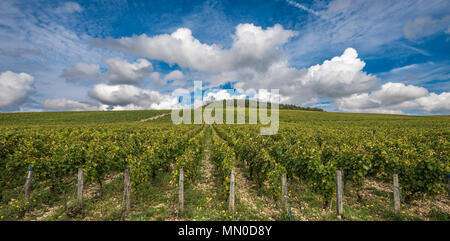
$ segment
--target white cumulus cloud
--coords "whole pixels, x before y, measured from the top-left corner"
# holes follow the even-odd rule
[[[263,29],[252,24],[239,24],[236,28],[231,49],[226,49],[214,44],[210,45],[202,43],[192,35],[191,29],[185,28],[180,28],[171,34],[164,34],[150,37],[145,34],[131,37],[124,37],[117,39],[110,39],[93,41],[99,46],[105,46],[126,51],[135,55],[163,61],[172,64],[176,63],[183,68],[189,68],[202,71],[213,72],[218,72],[240,68],[249,66],[261,69],[280,58],[280,52],[277,48],[287,42],[289,39],[297,34],[295,31],[285,30],[281,25],[277,25]]]
[[[338,108],[343,111],[352,112],[392,113],[400,114],[407,110],[418,110],[427,113],[448,113],[450,110],[450,93],[444,92],[440,94],[430,93],[424,88],[411,85],[406,85],[402,83],[393,83],[389,82],[382,85],[380,89],[369,93],[355,94],[351,96],[342,98],[337,100]]]
[[[330,60],[326,60],[320,65],[315,65],[309,68],[306,73],[301,79],[301,85],[310,88],[318,95],[322,97],[338,97],[345,96],[356,93],[366,92],[377,87],[379,80],[376,76],[362,72],[366,62],[359,59],[356,49],[351,48],[347,48],[341,56],[334,57]]]
[[[351,95],[357,93],[363,93],[372,90],[377,89],[380,81],[376,76],[364,72],[365,62],[358,58],[357,50],[348,47],[341,56],[337,56],[320,64],[315,65],[308,68],[300,69],[289,67],[288,61],[284,60],[273,63],[264,71],[259,71],[255,69],[244,69],[217,74],[211,78],[212,82],[221,84],[230,81],[236,81],[234,88],[248,89],[252,88],[279,89],[282,102],[288,102],[296,104],[309,104],[315,101],[319,98],[327,98],[332,99]]]
[[[143,89],[137,87],[132,85],[119,85],[97,84],[88,93],[90,97],[97,100],[103,104],[111,106],[116,108],[137,109],[169,109],[178,105],[178,99],[171,96],[162,94],[156,91]]]
[[[36,91],[33,85],[34,81],[34,77],[28,74],[24,73],[15,73],[11,71],[5,71],[0,74],[0,109],[13,110],[19,107],[28,100],[29,95],[33,94]]]

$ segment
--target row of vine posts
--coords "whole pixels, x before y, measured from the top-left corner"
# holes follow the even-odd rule
[[[344,197],[342,175],[342,171],[337,169],[336,174],[336,214],[338,218],[343,218],[343,201]],[[124,182],[123,207],[125,211],[129,212],[131,209],[131,191],[130,172],[127,167],[124,172]],[[393,188],[394,212],[399,213],[401,208],[400,199],[400,191],[398,174],[393,174]],[[179,196],[178,205],[178,211],[180,215],[184,212],[184,173],[181,167],[179,178],[179,188],[178,192]],[[282,207],[284,212],[290,213],[287,191],[287,179],[286,174],[282,174],[281,180],[282,198]],[[77,184],[77,202],[79,207],[82,208],[83,204],[83,169],[78,167]],[[233,170],[230,175],[229,204],[229,211],[234,213],[235,205],[235,173]],[[34,168],[32,166],[28,171],[24,188],[26,202],[30,200],[31,186]],[[450,174],[448,177],[448,181],[449,197],[450,195]]]

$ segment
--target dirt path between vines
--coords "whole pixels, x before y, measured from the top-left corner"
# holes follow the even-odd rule
[[[167,115],[169,115],[169,113],[165,113],[163,114],[162,114],[155,116],[140,120],[139,122],[144,122],[157,119],[161,118]]]
[[[36,213],[41,212],[43,213],[34,220],[39,221],[40,221],[44,220],[50,216],[52,216],[56,211],[61,209],[64,208],[64,205],[59,205],[51,207],[46,207],[44,204],[44,208],[39,209],[32,212],[29,216],[36,215]],[[91,183],[87,185],[85,185],[83,192],[83,198],[85,201],[93,198],[97,194],[99,190],[99,186],[95,184]],[[107,176],[103,184],[104,186],[109,184],[110,183],[114,180],[122,176],[122,172],[114,175],[107,175]],[[67,206],[71,206],[76,201],[73,197],[67,202]]]
[[[212,142],[210,134],[207,133],[205,138],[205,143],[204,158],[202,161],[203,168],[202,166],[201,171],[202,180],[194,189],[206,191],[208,194],[215,195],[214,191],[216,187],[215,187],[213,174],[214,170],[214,167],[210,160],[211,156],[211,148]]]
[[[248,208],[258,213],[262,214],[264,219],[272,220],[276,220],[280,213],[277,202],[270,198],[263,196],[257,195],[257,185],[252,182],[245,177],[240,165],[235,165],[234,171],[235,169],[236,189],[236,199],[237,199]],[[239,160],[236,161],[239,162]]]
[[[235,191],[236,199],[237,205],[242,205],[246,209],[250,209],[253,214],[260,216],[257,220],[265,219],[272,220],[276,220],[280,213],[278,206],[276,201],[271,198],[262,195],[258,195],[257,191],[258,189],[257,185],[246,177],[245,176],[243,170],[243,163],[237,158],[234,169],[235,173],[235,185],[236,183]],[[214,129],[211,131],[215,131]]]
[[[200,173],[201,178],[196,185],[192,188],[200,192],[206,197],[207,205],[213,205],[217,194],[217,188],[214,182],[215,180],[213,175],[215,167],[211,162],[210,157],[211,159],[211,148],[212,142],[210,133],[206,132],[205,135],[205,144],[204,142],[205,147],[203,157],[201,164]],[[166,221],[182,221],[185,219],[178,217],[171,217]],[[173,195],[179,195],[176,191]]]

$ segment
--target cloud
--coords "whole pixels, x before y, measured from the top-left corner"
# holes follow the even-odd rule
[[[209,89],[204,93],[203,100],[203,104],[209,103],[215,101],[221,100],[240,99],[246,99],[278,103],[283,103],[287,101],[287,99],[275,92],[264,90],[258,90],[250,89],[246,90],[240,89],[231,90],[223,89]]]
[[[236,27],[236,31],[232,47],[229,52],[232,56],[230,66],[234,69],[248,67],[263,70],[268,66],[284,57],[282,54],[281,47],[291,38],[299,34],[295,31],[285,30],[281,25],[277,24],[272,27],[269,27],[265,30],[258,26],[251,24],[240,24]]]
[[[289,39],[297,34],[296,31],[286,30],[279,24],[263,29],[252,24],[240,24],[236,27],[231,49],[224,49],[219,46],[214,44],[210,45],[202,43],[192,35],[191,29],[185,28],[180,28],[171,34],[164,34],[150,37],[145,34],[131,37],[124,37],[117,39],[106,39],[102,40],[98,39],[93,41],[94,45],[101,47],[105,46],[110,48],[122,50],[131,53],[135,55],[163,61],[172,64],[176,63],[183,68],[190,68],[196,70],[210,72],[219,72],[248,67],[263,69],[281,57],[280,52],[278,48],[288,41]]]
[[[212,82],[222,83],[228,80],[237,80],[233,87],[242,92],[246,89],[257,88],[280,89],[280,102],[304,105],[314,104],[321,100],[336,101],[339,110],[350,112],[366,112],[400,114],[406,111],[418,111],[424,113],[446,113],[450,111],[446,102],[449,96],[446,92],[441,94],[429,93],[426,88],[400,83],[390,82],[380,86],[380,79],[376,76],[364,72],[365,62],[358,58],[358,52],[352,48],[347,48],[342,55],[334,57],[319,64],[303,69],[290,68],[285,60],[273,64],[264,72],[260,72],[250,69],[241,70],[221,73],[212,77]],[[417,68],[417,64],[392,70],[395,73],[399,73]],[[220,98],[227,98],[227,92],[218,92]]]
[[[36,111],[36,107],[47,99],[63,98],[72,99],[79,99],[86,95],[89,88],[88,83],[79,84],[75,85],[61,77],[64,69],[71,69],[75,63],[82,61],[86,63],[98,63],[105,59],[122,55],[118,52],[106,51],[102,49],[94,49],[87,40],[90,34],[100,29],[92,26],[92,21],[84,14],[57,14],[52,11],[63,3],[63,1],[42,2],[14,1],[0,1],[0,8],[2,12],[0,16],[0,60],[1,66],[0,73],[5,70],[11,70],[17,72],[26,72],[34,77],[34,85],[37,94],[32,95],[32,101],[20,108],[26,111]],[[102,25],[102,31],[108,26]],[[88,29],[89,33],[84,32]]]
[[[427,113],[448,113],[450,110],[450,92],[444,92],[440,94],[430,93],[424,88],[411,85],[406,85],[402,83],[395,83],[389,82],[382,85],[380,89],[369,93],[355,94],[349,97],[340,98],[336,101],[339,109],[343,111],[352,112],[388,113],[401,114],[406,110],[418,110]]]
[[[390,70],[391,73],[396,73],[406,71],[411,71],[409,70],[414,69],[418,67],[418,64],[413,64],[409,65],[396,68]]]
[[[182,72],[178,70],[175,70],[165,75],[164,80],[166,82],[170,82],[170,85],[173,86],[182,86],[186,85],[185,78],[186,78]]]
[[[421,38],[429,36],[439,32],[443,32],[448,31],[448,27],[450,24],[450,14],[440,19],[435,19],[430,16],[422,17],[415,18],[415,19],[406,23],[403,29],[406,38],[413,41],[417,40]]]
[[[119,85],[97,84],[89,91],[88,95],[92,98],[98,100],[101,104],[109,105],[115,108],[138,109],[169,109],[174,107],[178,105],[178,99],[168,95],[161,94],[156,91],[142,89],[132,85]]]
[[[448,114],[450,111],[450,93],[448,92],[444,92],[440,94],[432,93],[431,92],[429,96],[425,96],[417,99],[416,102],[418,106],[417,108],[421,109],[427,113],[433,113]]]
[[[162,78],[161,79],[161,74],[158,72],[152,72],[151,77],[153,81],[152,83],[157,87],[168,86],[182,86],[187,85],[185,81],[186,77],[182,72],[178,70],[175,70],[167,74]]]
[[[63,72],[62,77],[66,79],[67,82],[73,82],[71,83],[82,82],[91,79],[96,79],[103,78],[108,80],[112,84],[127,84],[138,85],[141,80],[147,77],[149,77],[153,70],[152,64],[148,61],[144,59],[137,59],[135,63],[130,63],[123,59],[115,57],[117,58],[107,58],[106,62],[109,68],[105,73],[101,73],[99,65],[95,64],[90,64],[82,62],[78,62],[70,69],[64,69]]]
[[[352,48],[347,48],[341,56],[334,57],[330,60],[326,60],[320,65],[316,65],[309,68],[306,73],[301,79],[301,85],[312,89],[319,97],[337,97],[346,96],[351,94],[365,92],[373,89],[377,87],[379,80],[376,76],[363,72],[363,69],[366,63],[358,58],[358,54],[356,50]]]
[[[175,70],[171,72],[164,77],[165,80],[179,80],[184,78],[184,76],[182,72],[178,70]]]
[[[424,62],[426,63],[413,64],[405,66],[392,69],[388,72],[380,73],[377,76],[381,78],[385,82],[397,82],[419,86],[425,87],[428,91],[434,92],[438,91],[439,92],[443,91],[446,92],[450,91],[450,82],[448,81],[450,78],[450,65],[445,62]]]
[[[42,56],[42,51],[40,51],[40,49],[29,48],[25,48],[17,47],[19,48],[11,49],[0,49],[0,54],[4,55],[5,56],[11,56],[9,57],[19,58],[25,56],[31,56],[35,57],[38,56]]]
[[[78,3],[74,2],[65,2],[63,3],[51,11],[57,14],[66,14],[75,13],[79,13],[83,11],[83,9]]]
[[[381,86],[381,89],[373,92],[371,95],[372,98],[378,100],[380,104],[384,106],[393,105],[423,97],[428,95],[428,91],[424,88],[411,85],[407,85],[400,83],[393,83],[389,82]]]
[[[177,64],[182,68],[198,69],[197,77],[206,81],[207,87],[215,87],[232,82],[235,89],[280,89],[280,102],[304,105],[313,104],[319,101],[339,101],[341,109],[352,110],[400,113],[401,109],[394,107],[390,109],[385,106],[393,106],[411,101],[406,98],[415,93],[423,94],[423,88],[412,86],[400,87],[396,85],[380,87],[380,78],[364,71],[366,63],[358,57],[358,52],[353,48],[348,48],[340,55],[307,68],[298,68],[291,66],[288,54],[283,51],[283,47],[297,32],[284,29],[280,24],[265,29],[251,24],[240,24],[236,26],[231,47],[226,49],[214,44],[205,44],[194,38],[190,29],[180,28],[171,34],[164,34],[151,37],[144,35],[114,39],[96,40],[96,45],[102,45],[152,59],[160,60],[172,64]],[[368,45],[378,46],[399,38],[402,33],[396,35],[389,39],[371,38],[383,33],[384,29],[378,23],[382,15],[372,15],[381,11],[387,12],[396,9],[405,9],[413,13],[412,8],[400,4],[392,3],[387,6],[358,1],[348,9],[350,1],[332,1],[325,10],[314,12],[322,17],[311,25],[314,29],[306,29],[304,34],[293,42],[300,48],[312,46],[325,40],[334,44],[348,42],[348,39],[370,39]],[[360,16],[355,16],[355,10],[364,12],[371,11],[370,20],[353,24]],[[159,73],[152,73],[155,85],[167,85],[167,79],[161,77]],[[402,29],[401,20],[406,16],[390,19],[395,29]],[[351,105],[352,98],[358,98],[363,108]],[[333,38],[326,37],[317,39],[316,28],[321,33],[325,33]],[[436,108],[427,110],[416,103],[416,107],[423,111],[435,111]],[[383,103],[378,103],[383,93],[387,96]],[[296,46],[292,54],[300,55]],[[398,69],[399,74],[407,69]],[[416,101],[420,96],[411,96]]]
[[[99,78],[101,74],[99,65],[93,64],[89,64],[82,62],[78,62],[70,69],[65,69],[63,70],[63,74],[61,76],[68,82],[74,83],[79,82],[81,82],[90,79],[94,79]]]
[[[230,91],[225,89],[220,89],[222,90],[213,90],[206,93],[204,93],[203,100],[203,102],[204,104],[210,102],[220,100],[239,99],[244,99],[248,96],[245,94],[239,93],[235,93],[231,92],[230,94]]]
[[[150,74],[151,79],[153,80],[152,82],[155,86],[159,88],[167,84],[167,80],[166,80],[163,78],[161,78],[161,73],[157,72],[154,72]]]
[[[428,92],[425,88],[393,82],[380,87],[380,78],[364,71],[366,63],[358,57],[358,52],[353,48],[348,48],[340,55],[306,68],[297,68],[290,65],[290,61],[287,54],[283,51],[283,47],[292,37],[297,35],[296,31],[285,30],[280,24],[265,29],[251,24],[240,24],[236,26],[231,47],[226,49],[214,44],[208,44],[202,43],[192,35],[191,29],[180,28],[171,34],[164,34],[151,37],[144,34],[139,36],[125,37],[117,39],[94,40],[95,45],[103,44],[109,48],[118,49],[135,55],[163,61],[172,64],[177,64],[182,68],[188,68],[199,71],[197,76],[205,80],[208,87],[214,87],[233,82],[233,87],[240,90],[249,89],[280,89],[280,102],[304,105],[313,104],[319,101],[336,101],[341,110],[348,111],[402,113],[402,109],[409,110],[415,109],[429,113],[444,110],[441,104],[429,105],[425,107],[424,103],[434,103],[446,98],[444,94],[438,95]],[[359,36],[360,32],[367,28],[371,31],[369,35],[376,35],[382,32],[378,27],[371,29],[369,25],[379,20],[379,16],[358,25],[351,25],[354,21],[353,11],[348,10],[344,7],[349,5],[350,1],[334,1],[328,5],[326,10],[314,12],[323,17],[327,23],[339,28],[334,32],[332,42],[337,43],[343,43],[351,36]],[[358,1],[351,9],[360,9],[368,6],[370,11],[378,12],[382,10],[389,11],[406,6],[393,4],[387,6],[371,5],[363,1]],[[183,74],[174,71],[163,78],[159,73],[152,73],[153,83],[157,86],[166,85],[170,79],[174,79],[178,75],[183,79]],[[208,99],[222,99],[233,98],[225,91],[209,93]],[[400,73],[418,67],[413,65],[404,69],[397,69],[392,73]],[[375,46],[387,42],[382,39],[380,43],[369,43]],[[313,33],[307,31],[300,39],[304,38]],[[341,25],[344,18],[350,18],[344,21],[347,25]],[[365,39],[372,39],[364,34]],[[315,40],[310,38],[306,43]],[[397,23],[396,28],[401,29]],[[396,36],[391,40],[400,38]],[[319,27],[324,25],[313,25]]]
[[[106,73],[106,78],[113,84],[129,84],[136,85],[140,83],[138,82],[144,78],[149,77],[153,70],[153,67],[151,63],[144,59],[137,59],[135,63],[130,63],[120,58],[112,58],[105,61],[109,65],[109,69]]]
[[[309,13],[313,14],[317,16],[319,16],[319,13],[311,9],[306,7],[303,5],[296,2],[292,0],[286,0],[287,3],[298,8],[308,12]]]
[[[64,99],[46,99],[42,105],[41,106],[42,108],[51,110],[64,111],[91,111],[102,110],[106,110],[106,105],[91,104],[78,101],[74,100],[71,100],[63,98]]]
[[[330,60],[326,60],[321,64],[315,65],[308,68],[300,69],[289,67],[287,60],[276,62],[271,65],[264,71],[259,71],[255,69],[245,69],[229,72],[225,72],[212,77],[210,80],[215,83],[222,84],[228,81],[236,81],[234,88],[247,89],[254,88],[279,89],[283,102],[290,102],[296,104],[308,104],[320,98],[336,98],[350,95],[356,93],[363,93],[378,88],[379,82],[379,78],[373,75],[364,72],[365,62],[358,58],[357,50],[348,47],[341,56],[336,56]]]
[[[256,89],[279,89],[281,94],[285,96],[292,96],[297,95],[301,96],[300,92],[304,92],[300,85],[300,77],[304,75],[305,71],[304,69],[300,70],[289,66],[286,60],[274,63],[263,71],[251,68],[240,69],[235,71],[230,71],[210,76],[205,77],[212,86],[216,86],[225,84],[228,82],[232,82],[234,88],[243,90]],[[302,102],[310,98],[308,94],[303,96],[297,101]]]
[[[417,54],[417,50],[399,48],[399,44],[405,39],[404,29],[407,22],[425,16],[431,16],[435,19],[441,19],[442,14],[449,14],[443,9],[449,9],[450,1],[440,0],[416,1],[411,0],[399,1],[388,0],[376,1],[354,0],[333,0],[331,1],[314,1],[310,8],[316,9],[320,17],[306,18],[305,23],[299,22],[296,26],[301,35],[289,42],[285,47],[292,57],[290,63],[299,66],[307,66],[322,60],[323,56],[335,55],[341,49],[351,46],[357,49],[360,54],[377,58],[403,59],[411,55]],[[303,15],[298,17],[304,19]],[[443,26],[448,28],[448,24]]]
[[[28,74],[24,73],[15,73],[11,71],[5,71],[0,74],[0,109],[9,110],[14,110],[18,108],[28,100],[29,96],[35,92],[35,89],[33,85],[34,81],[34,77]]]

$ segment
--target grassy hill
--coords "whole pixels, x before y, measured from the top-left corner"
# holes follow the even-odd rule
[[[0,126],[34,125],[62,125],[85,124],[113,123],[138,121],[145,118],[161,114],[170,112],[170,110],[139,110],[135,111],[88,111],[66,112],[42,112],[8,113],[0,113]]]
[[[132,111],[90,111],[68,112],[35,112],[13,113],[0,113],[0,126],[21,126],[48,125],[52,126],[57,125],[70,125],[87,124],[92,125],[99,124],[128,123],[136,122],[143,119],[165,113],[170,113],[172,110],[134,110]],[[399,125],[417,125],[423,123],[449,123],[450,116],[416,116],[402,115],[380,114],[345,113],[335,112],[327,112],[296,109],[297,110],[287,109],[280,109],[280,114],[279,119],[281,123],[312,122],[322,123],[331,121],[336,122],[340,122],[352,125],[365,125],[370,126],[374,124],[373,121],[387,121],[391,123],[399,123]],[[171,123],[171,117],[168,115],[160,119],[153,121],[153,123]],[[246,108],[246,124],[248,121],[248,108]],[[223,115],[225,119],[226,114],[224,109]],[[237,114],[235,110],[235,119]]]

